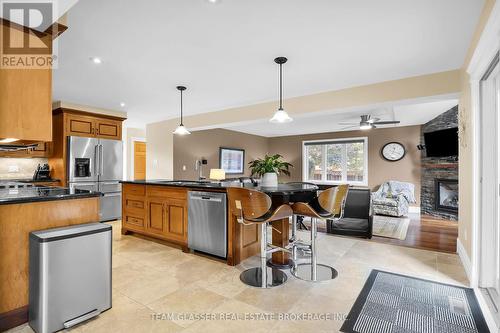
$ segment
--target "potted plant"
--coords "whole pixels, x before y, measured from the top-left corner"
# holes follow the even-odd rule
[[[262,177],[261,186],[278,186],[278,175],[282,174],[290,176],[289,168],[293,167],[293,165],[287,162],[283,161],[283,156],[279,154],[271,155],[267,155],[262,159],[256,159],[248,163],[251,171],[251,176],[258,176]]]

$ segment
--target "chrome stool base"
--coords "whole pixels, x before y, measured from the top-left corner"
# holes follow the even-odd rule
[[[284,264],[273,263],[272,259],[269,259],[268,261],[267,259],[267,266],[272,268],[283,269],[289,269],[293,267],[294,266],[294,262],[292,259],[288,259],[288,262]]]
[[[261,288],[270,288],[282,285],[287,281],[287,275],[283,272],[278,269],[274,268],[267,268],[267,282],[263,287],[262,280],[262,271],[260,267],[254,267],[256,268],[251,268],[244,271],[240,274],[240,280],[247,285],[254,287]]]
[[[302,280],[314,282],[321,282],[335,279],[338,275],[338,272],[334,268],[327,265],[321,264],[316,264],[316,276],[314,279],[313,273],[313,269],[312,271],[313,265],[310,263],[303,263],[291,268],[291,274],[297,278]]]

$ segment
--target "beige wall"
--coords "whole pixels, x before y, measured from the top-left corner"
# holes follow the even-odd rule
[[[146,125],[146,147],[147,151],[146,156],[146,179],[173,179],[173,131],[177,125],[176,120],[169,120],[171,121],[160,122]]]
[[[285,103],[287,110],[292,116],[323,111],[345,111],[346,109],[396,101],[411,100],[433,96],[438,96],[458,93],[460,89],[460,70],[437,73],[345,89],[286,99]],[[164,178],[173,178],[173,137],[172,132],[178,124],[178,119],[172,119],[147,125],[147,179]],[[237,123],[269,118],[276,106],[276,102],[270,102],[185,117],[184,122],[188,128],[218,128],[220,124]]]
[[[469,258],[472,258],[472,235],[473,213],[473,150],[479,148],[472,145],[473,129],[474,125],[472,121],[471,112],[471,93],[469,81],[469,76],[466,71],[494,5],[496,0],[486,0],[483,10],[472,41],[467,54],[461,73],[461,93],[459,105],[459,126],[461,130],[460,137],[459,156],[459,239],[468,254]]]
[[[141,138],[146,139],[146,130],[139,128],[132,128],[128,127],[124,132],[126,133],[125,138],[125,150],[126,170],[126,174],[125,178],[128,180],[133,180],[133,150],[132,143],[133,139]]]
[[[237,132],[224,129],[213,129],[193,132],[187,136],[174,136],[174,169],[173,171],[174,179],[182,179],[193,180],[198,179],[199,173],[194,168],[196,160],[203,158],[207,159],[208,164],[203,167],[204,176],[208,177],[210,168],[219,168],[219,147],[223,147],[245,149],[245,171],[243,175],[250,175],[248,167],[248,162],[254,159],[263,157],[268,152],[268,139],[264,137]],[[242,175],[227,175],[227,178],[242,176]],[[183,171],[183,166],[186,166],[186,171]]]
[[[228,147],[245,149],[245,175],[249,175],[248,162],[256,158],[262,157],[267,153],[278,153],[284,156],[285,160],[294,165],[290,177],[282,176],[280,181],[302,181],[302,141],[309,140],[331,139],[355,137],[368,137],[368,186],[373,189],[377,188],[383,182],[389,180],[397,180],[410,182],[416,185],[417,206],[419,205],[420,197],[420,170],[421,156],[416,147],[420,142],[420,134],[421,126],[402,127],[379,129],[368,131],[359,131],[337,132],[295,136],[274,137],[268,138],[222,129],[205,130],[193,132],[190,136],[174,137],[173,152],[174,163],[173,174],[173,179],[198,179],[198,173],[194,167],[195,161],[203,157],[208,160],[208,164],[204,168],[204,176],[208,176],[210,168],[219,168],[219,147]],[[391,141],[397,141],[403,143],[408,151],[405,158],[397,162],[388,162],[381,157],[380,151],[383,145]],[[186,166],[186,171],[183,171],[183,166]]]
[[[35,170],[38,164],[44,164],[48,163],[47,158],[0,158],[0,179],[28,179],[32,178]],[[9,172],[9,166],[17,166],[19,170],[18,172]]]
[[[415,184],[416,189],[417,205],[419,205],[420,199],[420,166],[421,160],[420,153],[416,147],[420,142],[420,132],[421,126],[410,126],[406,127],[400,127],[370,130],[371,131],[357,131],[337,132],[295,136],[274,137],[269,139],[269,153],[280,153],[286,160],[294,165],[291,173],[291,177],[282,176],[283,181],[302,181],[302,141],[311,140],[331,139],[355,137],[368,137],[368,186],[373,189],[377,188],[383,182],[389,180],[397,180],[410,182]],[[407,154],[401,161],[395,162],[389,162],[383,159],[380,153],[381,147],[391,141],[397,141],[402,143],[407,149]]]

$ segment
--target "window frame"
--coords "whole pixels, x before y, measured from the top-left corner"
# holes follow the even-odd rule
[[[358,186],[368,186],[368,137],[352,137],[328,139],[312,140],[306,140],[302,141],[302,182],[308,182],[320,185],[331,185],[346,184]],[[342,163],[342,177],[346,181],[311,180],[308,180],[308,172],[307,174],[308,167],[308,159],[306,155],[306,144],[316,143],[318,144],[325,143],[323,150],[326,151],[326,143],[348,143],[351,141],[363,141],[364,145],[363,158],[363,182],[355,181],[347,181],[347,174],[346,176],[347,169],[346,165],[347,161],[344,157]],[[323,170],[321,178],[326,179],[326,160],[325,156],[322,160]]]

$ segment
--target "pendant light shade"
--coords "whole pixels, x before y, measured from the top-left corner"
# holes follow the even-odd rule
[[[173,132],[173,134],[180,135],[187,135],[191,134],[189,130],[184,126],[183,121],[183,91],[187,89],[185,86],[177,86],[177,88],[180,92],[180,123],[178,127]]]
[[[283,108],[283,89],[282,76],[283,78],[282,71],[282,65],[287,62],[287,58],[283,57],[279,57],[274,59],[275,63],[279,64],[279,107],[278,109],[270,120],[270,122],[275,123],[285,123],[293,121],[293,120]]]

